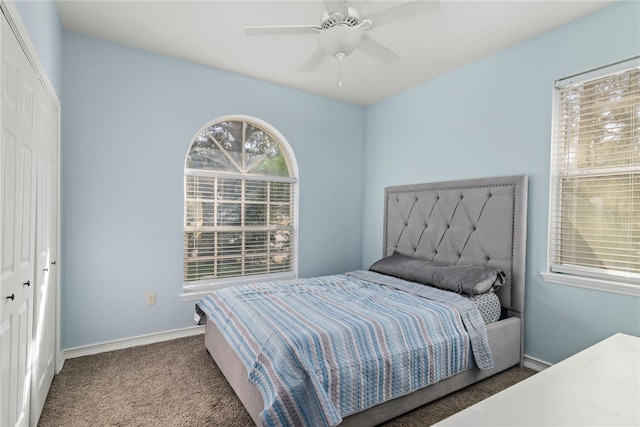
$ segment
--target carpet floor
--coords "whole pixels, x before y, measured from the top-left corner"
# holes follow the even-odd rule
[[[66,360],[62,370],[54,379],[38,425],[47,426],[252,426],[252,420],[205,349],[203,335],[190,337]],[[516,367],[445,397],[385,423],[384,427],[407,427],[428,426],[534,374],[534,370]]]

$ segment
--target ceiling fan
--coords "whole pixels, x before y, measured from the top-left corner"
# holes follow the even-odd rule
[[[311,71],[327,55],[336,57],[342,65],[343,59],[357,49],[384,63],[390,63],[396,61],[399,57],[396,53],[369,37],[367,33],[371,29],[423,13],[439,10],[440,6],[439,1],[432,1],[416,0],[403,3],[393,7],[362,16],[355,8],[350,6],[350,0],[324,0],[325,10],[318,25],[247,26],[244,29],[247,36],[301,33],[318,34],[317,40],[318,46],[300,67],[298,71]],[[342,87],[342,78],[338,84]]]

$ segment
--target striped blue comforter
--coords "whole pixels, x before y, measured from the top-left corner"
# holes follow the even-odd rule
[[[493,367],[487,339],[485,326],[475,305],[459,295],[370,272],[359,271],[342,275],[255,284],[221,289],[201,300],[198,305],[217,326],[235,351],[249,373],[249,381],[257,386],[263,397],[265,408],[260,416],[264,426],[335,426],[346,416],[391,399],[402,396],[455,374],[472,366],[474,358],[481,368]]]

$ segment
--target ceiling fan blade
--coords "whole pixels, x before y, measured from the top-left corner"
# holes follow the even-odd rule
[[[334,12],[340,12],[344,17],[348,16],[348,6],[349,0],[324,0],[325,9],[330,16]]]
[[[265,35],[289,34],[298,33],[309,33],[310,31],[315,29],[320,30],[320,27],[316,25],[285,25],[281,26],[252,26],[244,27],[244,31],[246,36]]]
[[[358,49],[365,53],[384,63],[391,63],[400,58],[396,53],[365,35],[364,41]]]
[[[298,71],[303,72],[311,71],[326,55],[326,53],[323,48],[318,47],[317,49],[312,52],[312,53],[306,60],[299,68]]]
[[[405,19],[420,14],[438,12],[440,9],[440,1],[436,0],[415,0],[380,11],[367,14],[366,18],[372,20],[374,28],[383,25]]]

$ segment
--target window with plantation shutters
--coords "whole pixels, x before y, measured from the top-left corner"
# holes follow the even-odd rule
[[[296,204],[297,184],[295,161],[288,145],[282,136],[267,124],[256,119],[244,117],[218,119],[203,127],[193,140],[186,158],[184,190],[184,293],[202,293],[214,288],[241,283],[296,277]]]
[[[640,295],[640,62],[638,57],[617,64],[565,79],[556,82],[554,100],[549,243],[549,272],[544,276],[547,280],[634,295]]]

